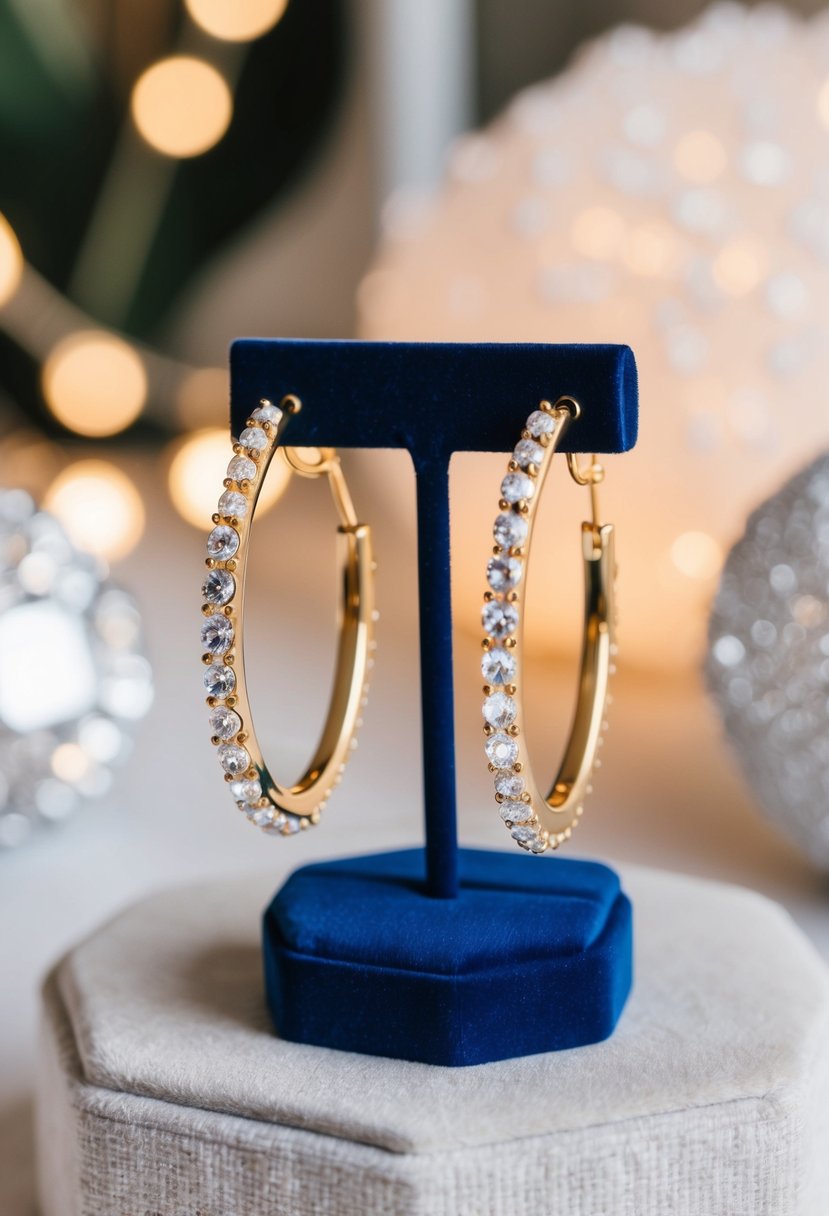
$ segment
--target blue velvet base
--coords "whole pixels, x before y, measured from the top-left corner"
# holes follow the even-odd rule
[[[310,865],[296,871],[277,894],[264,916],[264,956],[268,1001],[277,1031],[285,1040],[448,1066],[470,1065],[595,1043],[611,1035],[630,991],[632,975],[632,910],[615,873],[599,863],[568,859],[529,859],[523,854],[460,849],[460,886],[457,900],[434,899],[426,895],[424,851],[415,849]]]

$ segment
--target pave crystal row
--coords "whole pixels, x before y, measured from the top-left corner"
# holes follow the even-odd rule
[[[500,511],[493,525],[494,551],[486,569],[488,586],[482,612],[484,634],[481,670],[485,683],[483,707],[486,756],[494,778],[495,796],[502,819],[520,847],[537,855],[554,848],[570,837],[572,824],[556,834],[542,827],[524,780],[516,697],[518,676],[517,639],[521,607],[518,588],[522,585],[527,555],[524,547],[529,534],[529,519],[543,462],[551,458],[555,433],[563,421],[547,401],[530,414],[510,460],[508,471],[501,484]]]
[[[213,527],[207,541],[207,574],[202,585],[203,615],[201,638],[205,664],[204,677],[211,735],[232,796],[251,822],[269,834],[293,835],[316,820],[314,816],[294,816],[277,809],[263,793],[259,775],[244,744],[248,738],[242,718],[237,711],[237,661],[234,600],[237,594],[236,558],[241,542],[240,530],[246,524],[267,465],[266,454],[278,445],[283,410],[264,400],[250,417],[234,448],[235,455],[230,460]]]

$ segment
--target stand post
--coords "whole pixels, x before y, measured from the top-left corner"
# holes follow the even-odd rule
[[[446,455],[436,454],[429,459],[415,462],[418,536],[418,577],[421,707],[427,891],[434,898],[455,899],[459,888],[457,835],[450,552],[449,463]]]

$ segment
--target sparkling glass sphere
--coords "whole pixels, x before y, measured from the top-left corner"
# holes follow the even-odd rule
[[[0,490],[0,849],[22,844],[35,827],[65,819],[87,798],[106,793],[111,784],[113,768],[128,755],[135,723],[148,711],[153,695],[152,672],[143,651],[140,616],[131,596],[107,580],[104,566],[96,559],[75,549],[53,516],[38,510],[24,491]]]
[[[745,533],[728,556],[710,619],[706,676],[748,783],[771,819],[816,863],[829,872],[829,455],[823,455],[789,481],[751,515]]]

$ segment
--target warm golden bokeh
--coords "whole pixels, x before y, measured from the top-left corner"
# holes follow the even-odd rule
[[[173,444],[168,479],[170,496],[176,509],[183,519],[202,531],[206,529],[216,508],[229,461],[233,454],[227,427],[200,430]],[[257,516],[266,511],[280,498],[290,479],[290,471],[284,461],[277,454],[270,467],[260,495]]]
[[[16,236],[11,226],[2,214],[0,214],[0,307],[4,306],[15,294],[21,280],[23,269],[23,259],[21,249]]]
[[[711,580],[719,574],[724,556],[721,545],[711,536],[704,532],[691,530],[678,535],[671,548],[671,559],[677,570],[689,578],[700,580]]]
[[[128,427],[140,414],[147,397],[147,376],[141,356],[126,341],[105,331],[90,330],[71,334],[60,341],[48,356],[42,370],[42,386],[45,399],[54,416],[68,428],[83,436],[100,437],[116,434]]]
[[[695,184],[709,184],[718,178],[723,172],[727,163],[726,151],[722,143],[713,133],[703,130],[694,130],[682,136],[676,145],[674,152],[674,161],[677,171],[687,180]]]
[[[231,121],[233,109],[232,95],[226,81],[217,69],[205,61],[191,56],[172,56],[154,64],[143,72],[134,86],[131,101],[132,117],[140,134],[153,149],[169,157],[184,158],[200,155],[215,145],[224,135]]]
[[[715,281],[722,291],[729,296],[739,297],[747,294],[755,288],[765,276],[768,261],[766,253],[760,244],[751,238],[736,238],[723,246],[713,263],[712,273]]]
[[[141,498],[129,477],[114,465],[105,461],[90,459],[74,463],[62,471],[45,494],[44,506],[55,515],[75,545],[85,551],[110,560],[117,560],[127,555],[139,541],[144,530],[145,512]]]
[[[226,41],[239,42],[256,39],[272,29],[282,17],[287,7],[288,0],[185,0],[185,5],[193,21],[212,36]]]

